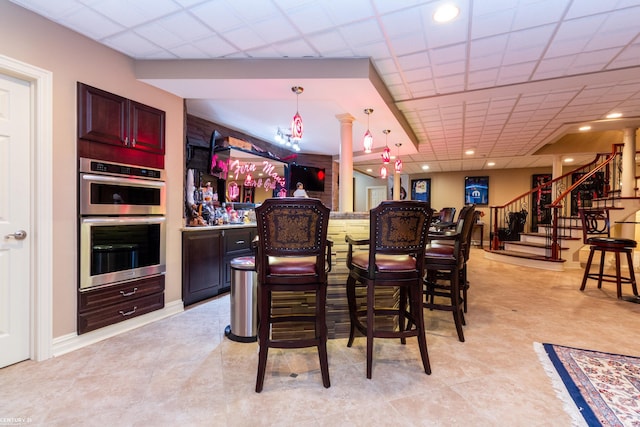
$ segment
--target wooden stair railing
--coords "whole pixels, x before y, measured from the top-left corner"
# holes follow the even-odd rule
[[[596,172],[604,171],[604,194],[607,195],[612,191],[611,184],[619,181],[616,177],[617,168],[612,166],[613,160],[621,156],[622,149],[621,144],[615,144],[611,153],[600,153],[596,155],[593,161],[538,186],[520,195],[503,205],[490,207],[490,219],[491,229],[490,244],[491,250],[498,250],[503,247],[505,230],[508,230],[509,217],[516,218],[512,213],[527,211],[530,199],[540,192],[549,191],[553,194],[561,194],[551,204],[544,207],[551,209],[551,230],[547,232],[547,245],[550,249],[546,257],[552,260],[560,260],[559,227],[558,220],[561,209],[565,209],[565,214],[570,207],[571,203],[565,203],[571,196],[572,192],[585,182],[594,176]],[[584,175],[574,183],[570,182],[576,172]]]

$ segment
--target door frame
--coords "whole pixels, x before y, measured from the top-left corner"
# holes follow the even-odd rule
[[[53,120],[52,73],[48,71],[0,54],[0,73],[28,82],[30,86],[30,149],[32,166],[31,171],[31,187],[29,191],[31,200],[30,221],[30,230],[33,237],[29,271],[30,307],[30,359],[40,361],[52,357],[53,334],[52,303],[53,286],[52,267],[53,241],[52,237],[53,211],[52,207],[53,193],[52,155],[53,143],[52,124]],[[38,209],[35,209],[35,200],[36,188],[38,197]]]

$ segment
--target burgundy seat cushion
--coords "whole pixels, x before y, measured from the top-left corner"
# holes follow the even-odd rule
[[[376,266],[378,271],[411,271],[416,269],[416,262],[415,258],[409,255],[377,255],[376,260]],[[366,252],[360,252],[353,255],[352,261],[353,265],[365,270],[368,270],[369,266],[369,254]]]
[[[431,244],[426,247],[425,252],[425,257],[442,258],[450,258],[454,256],[454,252],[455,248],[453,245],[441,244]]]
[[[277,257],[269,256],[269,269],[268,274],[273,275],[312,275],[316,274],[316,256],[298,257]]]

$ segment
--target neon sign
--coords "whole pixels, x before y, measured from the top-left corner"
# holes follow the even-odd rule
[[[267,176],[267,178],[253,178],[252,174],[255,174],[259,167],[254,163],[242,163],[237,159],[231,160],[230,158],[228,170],[230,171],[230,175],[236,180],[243,180],[243,185],[246,187],[264,188],[265,191],[269,191],[279,187],[285,187],[285,178],[279,175],[275,170],[275,166],[270,161],[266,160],[262,161],[262,165],[261,172]],[[235,192],[238,184],[234,182],[229,184],[229,189]],[[231,188],[234,184],[236,188]]]

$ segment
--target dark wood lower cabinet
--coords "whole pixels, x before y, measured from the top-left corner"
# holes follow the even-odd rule
[[[159,275],[113,285],[80,291],[78,298],[78,333],[81,334],[148,313],[164,307],[165,275]]]
[[[223,235],[222,230],[202,230],[204,231],[183,232],[183,302],[185,306],[218,295],[222,287],[222,278],[221,259],[223,251]]]
[[[208,229],[184,231],[182,239],[183,251],[183,301],[185,306],[190,305],[226,292],[230,290],[231,280],[231,274],[230,261],[235,257],[252,255],[251,242],[255,234],[255,227],[243,227],[239,228]]]

